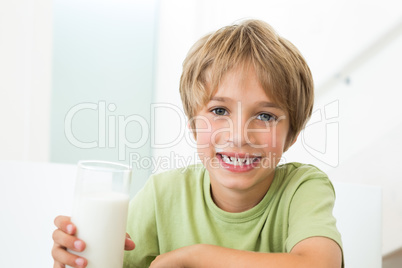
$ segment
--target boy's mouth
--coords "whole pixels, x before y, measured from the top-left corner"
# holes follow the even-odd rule
[[[236,166],[240,167],[245,166],[251,166],[255,164],[260,161],[261,157],[262,156],[251,155],[247,154],[243,154],[223,153],[218,153],[216,154],[218,158],[218,159],[222,160],[222,162],[236,167]]]

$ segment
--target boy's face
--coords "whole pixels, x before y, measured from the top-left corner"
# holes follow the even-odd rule
[[[197,114],[195,118],[196,135],[199,157],[209,172],[213,189],[218,188],[225,190],[230,190],[253,193],[260,192],[266,192],[272,182],[275,168],[281,158],[284,148],[289,127],[289,123],[286,112],[270,100],[259,83],[253,67],[247,68],[236,68],[228,72],[221,81],[217,91],[210,100]]]

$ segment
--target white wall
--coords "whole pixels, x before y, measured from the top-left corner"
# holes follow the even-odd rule
[[[0,160],[24,160],[49,161],[50,96],[51,84],[52,25],[52,0],[17,0],[15,1],[0,1],[0,121],[1,125],[0,138]]]
[[[150,129],[150,124],[146,125],[146,130],[141,129],[137,118],[148,123],[151,112],[149,104],[152,100],[153,86],[155,27],[158,1],[140,0],[126,1],[104,0],[100,1],[44,0],[15,0],[11,1],[0,1],[0,122],[2,128],[0,132],[0,160],[50,161],[64,163],[75,163],[79,160],[92,158],[129,163],[129,153],[135,153],[150,158],[149,135],[142,135]],[[99,106],[96,110],[88,109],[75,114],[71,121],[71,130],[76,139],[87,143],[96,141],[98,145],[93,148],[83,148],[68,139],[65,127],[66,117],[71,109],[83,103]],[[135,172],[137,191],[150,175],[148,169],[140,169]],[[132,149],[138,140],[145,140],[144,144],[138,148]],[[106,103],[101,115],[100,102]],[[121,124],[119,119],[126,120]]]
[[[81,159],[98,159],[128,164],[139,155],[145,158],[150,158],[151,154],[149,134],[151,112],[150,107],[153,96],[157,1],[143,0],[118,1],[114,0],[55,0],[53,11],[53,53],[50,146],[50,162],[76,164]],[[138,191],[148,178],[150,173],[148,169],[134,165],[132,192]]]

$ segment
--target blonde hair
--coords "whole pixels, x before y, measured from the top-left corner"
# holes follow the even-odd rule
[[[224,27],[213,33],[206,35],[194,44],[183,63],[183,70],[180,82],[180,92],[185,113],[189,119],[193,118],[200,109],[207,104],[216,91],[223,76],[234,67],[241,65],[252,64],[256,72],[260,84],[271,99],[288,113],[290,126],[285,150],[289,147],[306,124],[312,113],[314,98],[314,88],[312,76],[309,67],[301,54],[293,44],[278,35],[269,24],[258,20],[247,20],[240,23]]]

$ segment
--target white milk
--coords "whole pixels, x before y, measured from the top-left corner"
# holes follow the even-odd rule
[[[87,268],[119,268],[123,267],[124,247],[129,196],[125,194],[112,192],[106,193],[88,193],[75,200],[74,210],[72,217],[72,222],[77,226],[77,237],[81,239],[86,243],[86,248],[82,253],[74,252],[72,253],[85,257],[88,261]]]

